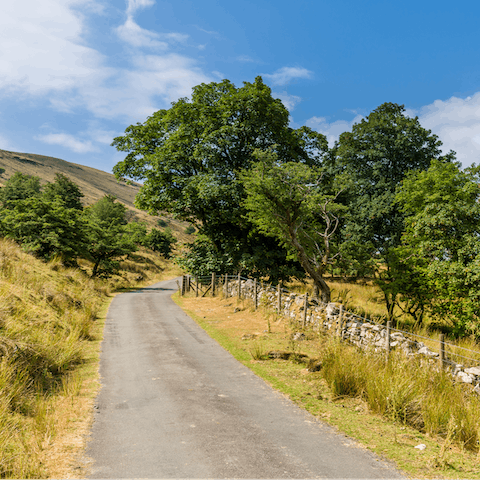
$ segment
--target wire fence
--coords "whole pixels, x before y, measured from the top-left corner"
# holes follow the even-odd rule
[[[374,319],[361,316],[356,313],[343,309],[343,305],[325,303],[316,298],[309,297],[308,294],[300,294],[289,290],[278,284],[276,288],[266,282],[262,282],[239,275],[218,275],[214,273],[210,276],[183,276],[181,286],[179,283],[179,289],[182,295],[194,291],[197,297],[209,294],[215,296],[221,289],[228,297],[228,285],[236,286],[238,298],[245,298],[247,292],[242,290],[242,282],[249,282],[249,286],[243,285],[243,290],[254,290],[249,293],[256,309],[258,306],[260,293],[275,295],[276,310],[281,314],[282,304],[289,296],[304,297],[304,307],[303,314],[305,323],[309,308],[319,307],[326,311],[329,306],[338,305],[336,314],[338,326],[334,331],[342,331],[342,323],[356,318],[361,324],[372,324],[379,325],[386,329],[389,333],[385,348],[389,350],[391,332],[396,332],[401,334],[406,338],[414,341],[421,346],[438,350],[438,352],[431,352],[439,357],[442,366],[446,363],[451,363],[449,359],[453,357],[460,359],[465,365],[476,366],[480,364],[480,352],[460,346],[445,340],[444,335],[440,334],[438,339],[421,335],[392,327],[388,321],[386,326]],[[465,352],[473,353],[475,357],[461,354]],[[427,341],[428,346],[422,340]]]

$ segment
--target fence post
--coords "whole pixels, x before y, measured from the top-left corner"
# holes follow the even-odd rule
[[[277,309],[279,315],[281,311],[281,282],[279,282],[277,288]]]
[[[215,290],[216,276],[215,272],[212,272],[211,282],[212,288],[212,297],[216,296],[215,295]]]
[[[386,330],[385,351],[386,349],[386,360],[388,361],[390,353],[390,338],[391,324],[391,320],[387,321]]]
[[[344,308],[343,304],[340,304],[339,311],[339,315],[337,327],[337,333],[340,338],[343,339],[343,320]]]
[[[257,283],[257,279],[254,279],[254,307],[256,311],[258,307],[258,300]]]
[[[181,296],[184,296],[185,292],[185,277],[183,274],[182,278],[181,289]]]
[[[305,328],[307,319],[308,301],[308,293],[305,293],[304,303],[304,307],[302,324],[303,328]]]
[[[195,285],[196,297],[198,297],[199,289],[198,281],[199,282],[198,274],[195,278]]]
[[[228,274],[225,274],[225,280],[224,284],[225,294],[225,298],[228,298]]]
[[[191,289],[191,278],[190,274],[188,275],[187,276],[187,282],[186,289],[187,293],[189,293]]]
[[[444,368],[445,356],[445,352],[444,333],[440,334],[440,357],[439,355],[440,368],[442,369]]]
[[[238,298],[240,301],[241,297],[241,276],[239,272],[238,274]]]

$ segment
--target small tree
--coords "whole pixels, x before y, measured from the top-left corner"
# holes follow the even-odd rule
[[[170,258],[172,253],[172,249],[177,240],[173,235],[170,229],[166,229],[163,231],[153,228],[146,237],[145,245],[150,248],[154,251],[161,253],[166,259]]]
[[[0,201],[4,208],[12,208],[16,200],[24,200],[30,198],[39,196],[41,193],[40,179],[39,177],[27,175],[20,172],[17,172],[6,182],[4,187],[0,189]]]
[[[89,258],[94,262],[92,276],[103,275],[109,275],[115,272],[118,268],[118,258],[136,250],[136,246],[128,234],[125,216],[126,208],[123,204],[116,202],[116,198],[111,195],[107,195],[91,206],[85,209],[85,218],[87,222],[87,249]]]
[[[271,152],[257,152],[258,163],[251,171],[244,171],[242,179],[247,195],[245,204],[249,212],[249,217],[263,234],[275,237],[296,257],[308,275],[313,279],[316,296],[320,293],[322,302],[329,303],[331,298],[330,289],[324,279],[325,272],[336,256],[338,251],[334,241],[340,220],[339,215],[344,208],[334,202],[343,188],[338,188],[337,193],[333,193],[330,187],[324,180],[324,175],[321,168],[298,163],[290,163],[280,164],[276,163],[276,156]]]
[[[43,196],[46,200],[53,201],[57,197],[59,197],[67,208],[82,210],[83,208],[81,200],[84,196],[79,187],[66,176],[60,173],[56,173],[54,183],[49,183],[44,187]]]
[[[428,171],[411,173],[404,181],[397,194],[397,202],[407,216],[406,221],[406,230],[402,238],[403,244],[397,250],[397,254],[403,264],[413,270],[419,289],[399,288],[399,293],[408,300],[419,302],[419,293],[428,292],[421,300],[432,313],[450,322],[457,332],[473,332],[480,335],[480,193],[477,167],[463,172],[458,164],[433,160]]]
[[[85,225],[78,210],[66,208],[59,198],[50,201],[40,196],[35,196],[27,199],[10,202],[10,208],[0,210],[0,223],[2,232],[7,238],[11,238],[22,245],[23,249],[40,257],[47,260],[59,255],[67,265],[76,264],[76,256],[83,256],[85,252]]]

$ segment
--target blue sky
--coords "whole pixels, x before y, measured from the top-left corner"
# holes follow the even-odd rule
[[[422,125],[440,136],[446,152],[453,148],[464,167],[480,161],[480,1],[407,0],[402,2],[343,0],[239,0],[235,2],[205,0],[23,0],[3,1],[0,5],[0,149],[47,155],[108,171],[124,156],[109,145],[114,137],[121,134],[129,124],[143,121],[156,110],[169,107],[171,101],[188,95],[196,84],[228,78],[238,86],[260,74],[290,111],[292,127],[307,125],[325,134],[331,143],[343,132],[385,101],[404,104],[410,116],[418,115]]]

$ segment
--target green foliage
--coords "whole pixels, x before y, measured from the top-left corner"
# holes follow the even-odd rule
[[[148,246],[147,233],[147,227],[145,222],[131,221],[125,225],[125,230],[130,239],[132,243],[138,246]]]
[[[115,138],[112,145],[128,154],[126,158],[114,167],[114,174],[143,180],[143,186],[137,199],[137,206],[155,213],[166,211],[185,221],[199,225],[199,232],[207,237],[215,247],[212,251],[219,259],[230,258],[234,269],[250,268],[250,273],[274,274],[280,261],[287,268],[291,267],[285,253],[274,255],[275,263],[252,264],[244,258],[263,258],[257,254],[258,249],[282,251],[275,242],[252,233],[254,227],[245,218],[243,203],[245,196],[238,174],[241,169],[248,169],[254,160],[253,152],[257,149],[275,148],[280,162],[289,160],[313,164],[319,161],[327,150],[326,137],[305,127],[295,131],[289,128],[288,112],[279,100],[272,97],[270,88],[258,76],[253,83],[246,82],[239,89],[227,80],[217,83],[202,84],[194,88],[191,100],[184,98],[173,103],[170,109],[157,111],[143,123],[129,126],[124,136]]]
[[[412,302],[421,303],[433,313],[450,322],[458,332],[468,332],[480,334],[480,193],[477,169],[461,171],[459,164],[434,161],[428,171],[412,173],[407,176],[397,194],[397,202],[407,216],[403,244],[395,251],[401,262],[398,276],[402,283],[397,287],[402,296]],[[411,285],[416,287],[405,286],[406,280],[405,271],[410,271]]]
[[[323,170],[319,167],[294,162],[278,163],[276,154],[271,152],[256,152],[260,161],[252,169],[244,171],[241,177],[247,194],[245,204],[249,212],[249,218],[263,234],[275,237],[300,263],[308,275],[313,279],[318,291],[322,292],[322,301],[328,303],[330,299],[330,290],[323,277],[328,265],[331,264],[336,255],[335,235],[339,224],[339,215],[343,208],[335,202],[342,188],[325,180]],[[336,186],[337,192],[332,194]]]
[[[363,245],[362,255],[367,248],[371,257],[379,260],[377,267],[386,265],[387,269],[377,268],[377,274],[380,278],[380,284],[384,291],[388,310],[391,315],[397,298],[386,288],[392,279],[391,267],[395,260],[392,250],[400,244],[403,230],[405,214],[395,202],[396,189],[407,173],[412,170],[418,171],[427,170],[432,159],[442,159],[450,162],[454,157],[453,151],[444,157],[441,156],[441,143],[437,136],[422,127],[417,118],[406,117],[404,106],[392,103],[384,103],[368,115],[366,119],[352,127],[352,131],[343,133],[334,149],[331,158],[334,172],[346,172],[354,181],[345,199],[352,209],[352,216],[345,224],[343,230],[345,241]]]
[[[6,183],[4,187],[0,189],[0,201],[4,208],[11,208],[16,200],[24,200],[33,197],[39,196],[41,189],[39,177],[32,176],[16,172]]]
[[[55,181],[46,185],[43,192],[43,197],[49,201],[53,201],[58,196],[63,202],[66,208],[73,209],[82,210],[83,208],[81,200],[84,196],[79,187],[66,176],[62,174],[58,173],[55,176]]]
[[[186,226],[185,233],[187,234],[191,234],[195,233],[196,229],[191,225],[187,227]]]
[[[162,219],[158,219],[157,224],[159,226],[163,228],[167,227],[168,225],[167,221],[166,221]]]
[[[9,203],[12,208],[0,210],[0,222],[3,235],[14,240],[22,245],[23,249],[47,260],[60,255],[66,264],[74,264],[77,256],[84,254],[84,235],[85,225],[77,209],[66,208],[59,198],[49,201],[41,196],[35,196],[27,199]]]
[[[146,237],[145,246],[149,247],[154,251],[161,253],[166,259],[170,258],[172,253],[172,249],[177,240],[173,235],[170,229],[166,229],[163,231],[153,228]]]
[[[136,250],[136,246],[128,233],[126,226],[127,222],[125,216],[126,207],[122,204],[115,201],[115,197],[107,195],[94,204],[84,210],[84,217],[88,225],[87,232],[87,253],[89,257],[94,263],[92,276],[105,276],[114,273],[118,268],[118,258]]]

